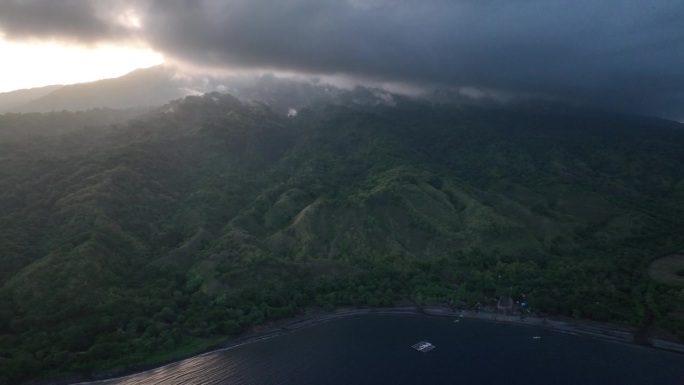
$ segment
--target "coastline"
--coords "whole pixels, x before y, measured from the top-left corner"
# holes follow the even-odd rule
[[[403,314],[422,315],[453,318],[465,318],[491,322],[535,326],[566,333],[581,335],[622,343],[642,346],[684,354],[684,343],[650,336],[647,343],[639,343],[636,339],[637,329],[611,324],[600,323],[595,321],[567,319],[552,316],[546,317],[529,317],[522,318],[516,315],[509,315],[495,312],[464,310],[452,310],[444,306],[427,306],[419,308],[412,306],[401,307],[358,309],[348,309],[325,315],[321,315],[305,320],[292,321],[283,327],[288,331],[314,325],[318,323],[344,317],[378,314]]]
[[[318,324],[341,318],[374,315],[422,315],[434,317],[465,318],[489,322],[534,326],[566,333],[587,336],[604,340],[648,347],[680,354],[684,354],[684,343],[653,337],[648,338],[648,343],[637,343],[635,339],[636,329],[612,324],[604,324],[588,320],[564,319],[560,317],[524,317],[485,311],[453,310],[445,306],[429,306],[421,307],[412,305],[383,308],[345,308],[330,312],[318,311],[256,326],[236,337],[196,353],[153,365],[92,373],[88,375],[72,375],[59,379],[45,379],[28,383],[34,385],[78,385],[97,384],[116,379],[121,379],[150,371],[193,357],[213,354],[257,341],[268,339]]]

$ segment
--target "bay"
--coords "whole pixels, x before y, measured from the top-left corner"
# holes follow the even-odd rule
[[[170,384],[453,384],[668,384],[684,384],[684,355],[651,348],[614,342],[537,327],[498,323],[464,318],[458,319],[413,315],[365,315],[331,320],[271,338],[252,342],[224,350],[204,354],[146,372],[122,378],[97,382],[105,385]],[[427,341],[437,347],[424,353],[410,347],[420,341]]]

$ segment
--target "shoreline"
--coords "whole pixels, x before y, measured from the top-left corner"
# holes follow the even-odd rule
[[[684,343],[653,337],[648,337],[648,343],[639,343],[635,340],[636,328],[629,328],[611,324],[604,324],[587,320],[562,319],[558,317],[534,317],[530,316],[523,318],[519,316],[486,311],[454,310],[444,306],[430,306],[420,307],[412,305],[410,306],[397,306],[385,308],[344,308],[331,312],[320,311],[271,322],[260,326],[255,326],[235,337],[196,353],[150,366],[98,372],[87,375],[70,375],[62,379],[42,380],[27,383],[33,385],[78,385],[97,384],[117,379],[122,379],[158,369],[190,358],[213,354],[258,341],[272,338],[336,319],[359,316],[378,315],[419,315],[457,319],[464,318],[483,321],[509,324],[535,326],[570,334],[587,336],[604,340],[668,351],[677,354],[684,354]]]
[[[636,339],[637,329],[611,324],[606,324],[584,319],[579,320],[565,319],[556,316],[542,317],[535,317],[529,316],[522,318],[517,315],[509,315],[495,312],[464,310],[452,310],[444,306],[428,306],[420,308],[413,306],[400,307],[357,309],[346,309],[333,313],[313,316],[307,319],[290,321],[287,325],[281,327],[286,332],[296,330],[338,318],[378,314],[389,314],[425,315],[436,317],[444,317],[457,319],[464,318],[492,322],[520,325],[536,326],[551,330],[573,334],[588,336],[605,340],[669,351],[675,353],[684,354],[684,343],[656,337],[648,337],[648,343],[639,343]],[[228,346],[223,349],[232,347]]]

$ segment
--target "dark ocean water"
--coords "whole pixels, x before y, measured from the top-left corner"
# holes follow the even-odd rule
[[[528,326],[501,324],[465,319],[455,323],[452,319],[413,315],[370,315],[334,320],[269,339],[195,357],[151,371],[116,380],[100,382],[104,384],[419,384],[620,384],[684,385],[684,355],[601,340]],[[410,347],[423,339],[437,347],[425,354]]]

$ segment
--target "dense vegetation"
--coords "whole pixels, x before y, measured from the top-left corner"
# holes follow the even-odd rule
[[[170,352],[189,351],[268,320],[291,316],[311,307],[384,306],[403,301],[471,306],[492,303],[497,296],[523,293],[536,311],[642,326],[653,325],[684,337],[684,289],[649,280],[647,267],[656,257],[684,247],[684,130],[680,124],[660,120],[594,114],[538,112],[439,105],[394,96],[391,103],[354,103],[353,92],[344,103],[312,105],[290,118],[275,113],[263,104],[243,102],[217,93],[177,101],[125,124],[83,127],[84,115],[61,113],[62,122],[42,115],[0,115],[0,373],[12,383],[30,377],[131,366],[162,359]]]

